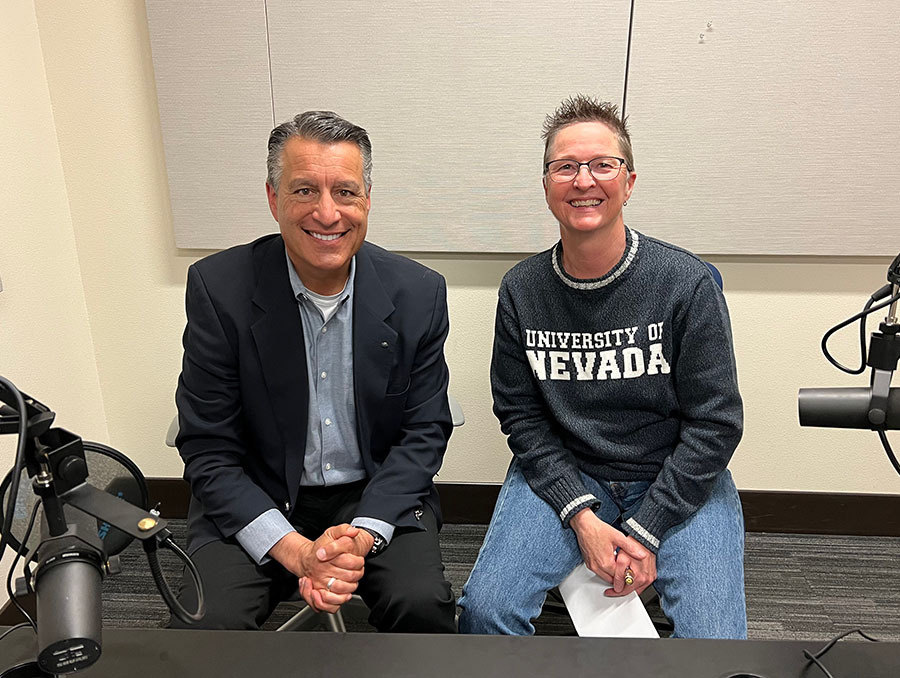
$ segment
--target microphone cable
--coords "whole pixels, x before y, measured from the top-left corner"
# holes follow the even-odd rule
[[[878,642],[881,640],[867,634],[859,628],[854,628],[839,634],[833,638],[821,649],[817,653],[812,653],[807,650],[803,650],[803,654],[810,664],[815,664],[824,673],[827,678],[834,678],[833,674],[827,669],[821,659],[839,640],[856,632],[866,640],[872,642]]]
[[[37,628],[36,622],[22,606],[19,602],[12,585],[12,581],[16,565],[23,556],[27,548],[27,543],[33,529],[38,511],[41,505],[41,501],[39,497],[32,509],[28,525],[15,557],[8,571],[6,582],[7,593],[10,600],[26,620],[26,623],[30,625],[36,632]],[[26,575],[26,586],[28,583],[28,578]]]
[[[882,429],[876,429],[880,440],[896,472],[900,475],[900,463],[891,447],[884,430]]]
[[[889,294],[892,286],[888,284],[881,288],[870,297],[862,311],[836,325],[827,331],[821,340],[821,348],[826,358],[833,366],[846,373],[853,375],[861,374],[865,371],[867,358],[865,340],[866,328],[865,317],[900,300],[900,292],[872,308],[872,304]],[[828,340],[836,332],[857,320],[860,320],[860,343],[861,365],[856,369],[846,367],[833,358],[827,347]]]
[[[192,624],[201,621],[205,614],[205,599],[203,589],[202,579],[195,565],[191,559],[171,538],[171,533],[167,530],[162,530],[152,538],[142,541],[151,573],[160,593],[170,610],[183,622],[187,624]],[[197,592],[197,610],[193,613],[187,611],[174,596],[163,575],[158,556],[158,548],[159,544],[170,550],[185,564],[195,584]]]
[[[6,629],[0,636],[0,641],[2,641],[5,637],[9,635],[13,632],[19,629],[24,628],[31,628],[31,625],[27,622],[23,622]]]
[[[16,402],[19,420],[16,454],[13,467],[11,482],[3,523],[0,527],[0,559],[2,559],[8,540],[8,535],[11,528],[13,517],[13,512],[18,496],[21,472],[24,465],[26,438],[27,417],[25,403],[21,393],[15,385],[4,377],[0,376],[0,387],[4,388],[10,392]]]

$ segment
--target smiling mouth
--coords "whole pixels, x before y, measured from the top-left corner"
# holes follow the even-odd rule
[[[593,200],[574,200],[568,202],[574,207],[593,207],[598,206],[605,201],[601,199],[595,199]]]
[[[323,234],[310,231],[303,229],[307,234],[318,240],[327,242],[336,240],[344,236],[347,232],[338,233],[332,234]]]

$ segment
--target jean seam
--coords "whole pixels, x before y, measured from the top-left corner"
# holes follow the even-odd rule
[[[483,554],[486,550],[489,541],[496,524],[492,516],[499,514],[505,504],[506,498],[510,491],[510,485],[504,482],[497,500],[489,525],[475,561],[472,568],[472,573],[476,570]],[[514,458],[507,473],[507,478],[511,477],[513,469],[511,466],[517,464],[517,459]]]

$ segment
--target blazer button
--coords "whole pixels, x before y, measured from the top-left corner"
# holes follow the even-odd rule
[[[384,348],[388,348],[389,345],[388,342],[384,341],[382,342],[381,343],[381,347]]]

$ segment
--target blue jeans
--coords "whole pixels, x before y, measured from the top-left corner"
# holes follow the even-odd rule
[[[539,616],[547,591],[558,585],[583,559],[573,530],[563,527],[553,509],[533,492],[513,459],[498,498],[488,531],[460,601],[459,630],[464,633],[530,635],[535,632],[531,620]],[[740,501],[730,474],[726,469],[717,480],[709,500],[690,519],[664,533],[657,557],[658,579],[653,583],[660,596],[662,609],[674,625],[676,637],[745,639],[747,631],[743,571],[744,527]],[[617,527],[637,511],[650,484],[646,481],[624,482],[597,481],[582,473],[586,487],[602,502],[597,514],[604,521]]]

